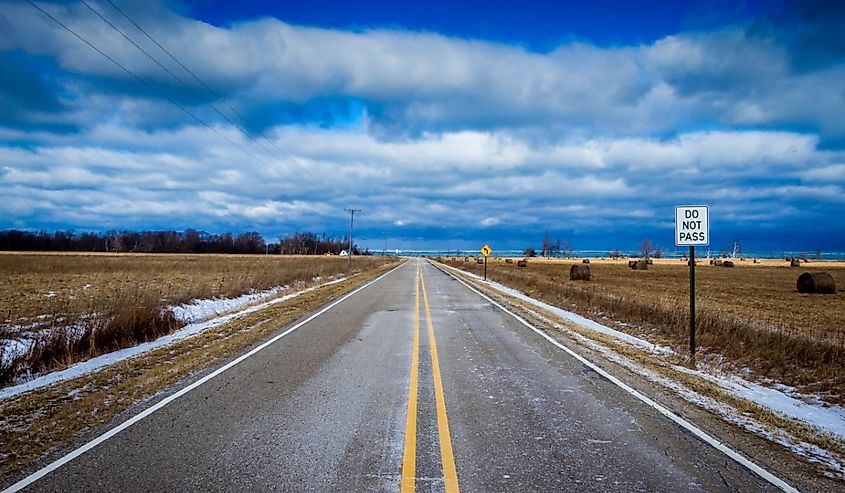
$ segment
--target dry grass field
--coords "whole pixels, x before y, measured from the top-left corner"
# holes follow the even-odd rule
[[[166,307],[196,299],[231,297],[281,286],[301,287],[332,278],[377,268],[391,260],[377,257],[355,257],[350,272],[347,258],[333,257],[205,255],[82,254],[0,253],[0,347],[6,348],[6,355],[0,354],[0,384],[8,383],[21,374],[47,370],[110,351],[150,340],[177,329],[181,324]],[[30,350],[13,354],[14,341],[24,341]]]
[[[845,404],[845,262],[813,262],[792,268],[784,261],[763,261],[757,265],[748,260],[735,262],[735,268],[715,267],[703,262],[696,268],[697,320],[697,336],[702,358],[730,365],[739,370],[749,370],[755,377],[768,378],[796,387],[801,391],[817,393],[830,403]],[[689,269],[685,262],[677,260],[658,260],[645,271],[628,269],[627,260],[591,260],[591,281],[569,281],[569,267],[581,260],[560,260],[530,259],[525,269],[495,258],[488,263],[488,277],[554,305],[574,311],[622,330],[673,347],[680,352],[688,351],[689,313]],[[833,295],[799,294],[795,283],[801,272],[822,270],[831,273],[839,290]],[[447,264],[480,274],[484,266],[460,258],[443,260]]]

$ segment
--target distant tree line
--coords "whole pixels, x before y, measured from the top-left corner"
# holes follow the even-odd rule
[[[296,232],[280,239],[280,253],[285,254],[319,255],[330,254],[338,254],[349,249],[349,237],[334,238],[324,235],[319,236],[313,233],[307,232]],[[361,251],[358,246],[353,244],[352,250],[354,255],[370,255],[369,250]]]
[[[169,231],[117,231],[77,233],[73,231],[35,232],[16,230],[0,231],[0,250],[9,251],[127,252],[148,253],[218,253],[241,254],[302,254],[321,255],[327,253],[338,254],[348,247],[348,238],[332,238],[325,235],[319,236],[313,233],[301,232],[293,233],[279,239],[279,243],[266,243],[259,233],[253,232],[213,234],[188,228],[185,232]],[[355,254],[369,254],[368,250],[361,252],[356,245],[352,247]]]

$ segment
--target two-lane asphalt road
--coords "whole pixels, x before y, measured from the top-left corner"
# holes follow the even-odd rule
[[[27,486],[31,491],[413,491],[627,491],[774,490],[768,483],[579,362],[454,279],[422,260],[412,260],[270,345]]]

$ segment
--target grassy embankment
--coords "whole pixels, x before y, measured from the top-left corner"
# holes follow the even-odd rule
[[[697,338],[702,359],[749,370],[755,377],[768,378],[821,396],[829,403],[845,404],[845,263],[813,262],[794,269],[780,261],[765,261],[756,265],[750,261],[737,262],[735,269],[699,264],[696,274],[697,310]],[[673,347],[680,353],[688,351],[689,315],[689,270],[685,262],[674,260],[659,260],[646,271],[628,269],[627,261],[593,260],[591,264],[592,281],[569,281],[569,266],[581,260],[529,260],[527,269],[493,258],[488,265],[488,277],[551,304],[608,324],[619,330]],[[796,292],[796,279],[802,271],[827,270],[835,279],[839,291],[834,295],[809,295]],[[446,264],[480,274],[484,266],[460,258],[443,260]]]
[[[298,289],[334,278],[376,268],[386,262],[382,257],[355,257],[351,271],[346,258],[324,257],[206,255],[82,254],[22,254],[0,254],[0,347],[6,347],[10,340],[22,341],[32,349],[20,354],[0,354],[0,385],[7,384],[20,375],[54,369],[107,352],[155,339],[183,326],[166,307],[196,299],[231,297],[281,286]]]

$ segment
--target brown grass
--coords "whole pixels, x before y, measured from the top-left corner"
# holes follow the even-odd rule
[[[387,259],[376,257],[355,257],[350,271],[347,259],[335,257],[200,255],[87,254],[0,254],[0,344],[10,339],[35,341],[29,353],[12,356],[0,354],[0,385],[7,384],[22,374],[41,372],[60,367],[104,353],[151,340],[173,331],[182,325],[166,307],[196,299],[235,296],[285,285],[299,288],[315,283],[315,278],[327,279],[376,268],[387,263]]]
[[[703,354],[723,356],[731,366],[750,369],[754,375],[798,387],[801,391],[817,393],[830,403],[845,403],[845,295],[841,291],[834,295],[810,295],[798,293],[795,286],[798,275],[808,269],[824,269],[835,278],[838,286],[845,286],[845,266],[825,263],[813,263],[790,269],[786,263],[753,264],[739,261],[734,269],[701,265],[697,267],[697,331],[699,347]],[[591,262],[592,279],[589,283],[568,281],[569,266],[575,262],[529,261],[527,269],[519,269],[503,262],[490,262],[487,277],[554,305],[574,311],[624,331],[675,347],[679,352],[687,351],[689,319],[689,270],[685,263],[678,261],[658,261],[646,271],[632,271],[624,261]],[[474,263],[458,260],[445,263],[476,273],[482,272]]]

